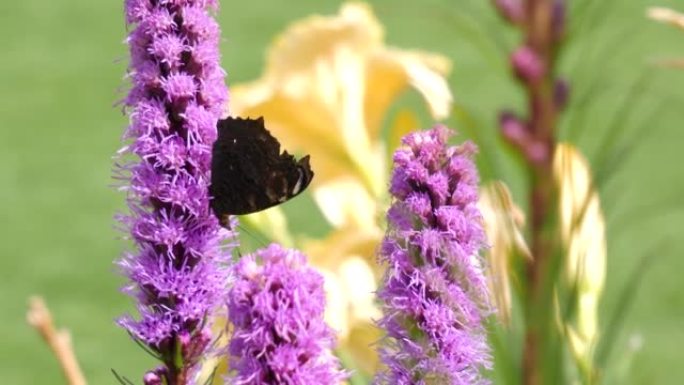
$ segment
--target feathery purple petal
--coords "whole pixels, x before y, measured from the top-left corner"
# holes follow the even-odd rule
[[[126,23],[133,27],[127,40],[131,56],[129,74],[131,89],[124,101],[131,122],[123,138],[130,143],[120,152],[129,162],[118,166],[117,172],[125,182],[130,213],[119,218],[134,244],[134,250],[125,254],[118,264],[130,282],[123,290],[137,300],[138,317],[124,316],[117,322],[139,340],[161,356],[165,366],[148,373],[144,383],[162,382],[171,384],[190,383],[190,375],[199,360],[207,351],[210,340],[208,317],[224,304],[229,274],[230,252],[220,244],[233,236],[220,227],[209,209],[209,194],[211,147],[216,137],[216,125],[228,96],[218,55],[219,27],[208,12],[218,6],[217,1],[201,0],[125,0]],[[176,357],[179,350],[181,362]]]
[[[470,156],[476,151],[470,142],[457,147],[448,147],[446,142],[450,133],[445,127],[438,126],[430,130],[409,134],[403,140],[404,147],[394,152],[394,167],[390,188],[394,201],[388,212],[388,231],[379,250],[379,259],[387,268],[378,297],[382,302],[384,314],[378,325],[388,333],[381,343],[379,354],[387,369],[376,376],[375,383],[391,385],[430,384],[468,385],[489,383],[482,375],[483,369],[492,367],[482,319],[489,313],[488,295],[479,252],[486,242],[477,205],[478,174]]]
[[[229,320],[234,330],[230,343],[230,366],[234,376],[231,383],[237,385],[338,385],[346,376],[332,352],[335,342],[334,334],[324,321],[325,296],[322,276],[307,266],[305,256],[295,250],[286,250],[275,243],[241,259],[236,266],[236,280],[228,297]]]

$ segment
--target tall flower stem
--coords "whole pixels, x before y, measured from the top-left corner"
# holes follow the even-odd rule
[[[60,365],[68,384],[71,385],[87,385],[86,381],[77,359],[73,348],[69,331],[64,329],[56,329],[52,316],[43,298],[39,297],[31,297],[27,320],[30,325],[35,328],[52,350]]]
[[[524,346],[523,355],[523,384],[536,385],[544,383],[542,372],[544,357],[549,353],[541,346],[547,342],[549,328],[552,321],[552,306],[549,285],[553,278],[555,247],[554,221],[556,189],[553,176],[553,154],[556,142],[556,132],[557,118],[566,101],[568,89],[567,84],[556,76],[555,65],[557,54],[564,35],[565,0],[499,0],[494,3],[508,21],[518,26],[524,32],[524,44],[511,55],[511,62],[515,73],[526,91],[528,109],[526,118],[521,120],[508,111],[501,114],[501,130],[504,137],[522,153],[530,171],[529,203],[531,220],[530,234],[532,259],[527,262],[526,271],[527,279]]]
[[[540,339],[544,338],[542,330],[544,326],[534,322],[536,318],[545,319],[538,314],[549,311],[550,307],[545,306],[543,277],[549,268],[552,251],[548,233],[545,229],[549,211],[553,210],[552,201],[554,184],[552,169],[556,122],[556,108],[553,96],[555,79],[552,71],[555,55],[555,46],[552,38],[553,0],[528,0],[526,5],[527,25],[527,44],[538,54],[543,66],[547,68],[543,77],[536,82],[532,82],[527,85],[528,107],[530,114],[530,131],[541,147],[543,154],[539,159],[530,160],[533,176],[529,201],[531,212],[531,228],[532,240],[531,245],[532,257],[527,267],[527,280],[529,285],[527,323],[523,356],[523,383],[529,385],[541,384],[542,380],[540,373],[541,358]]]

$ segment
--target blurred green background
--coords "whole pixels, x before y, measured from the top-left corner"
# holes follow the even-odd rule
[[[123,77],[127,60],[122,1],[56,0],[0,1],[0,201],[2,205],[0,224],[0,374],[3,384],[62,383],[60,370],[44,342],[25,323],[26,298],[33,294],[44,294],[59,326],[71,329],[76,350],[90,384],[114,384],[111,367],[135,380],[154,363],[112,322],[115,317],[131,309],[131,302],[117,290],[123,284],[112,263],[124,247],[111,217],[124,207],[124,196],[111,187],[112,160],[127,120],[115,104],[127,90]],[[602,307],[602,321],[612,314],[624,285],[634,282],[632,271],[646,254],[653,267],[636,275],[644,278],[627,314],[615,356],[623,354],[629,337],[638,334],[644,343],[629,376],[631,384],[676,384],[684,377],[684,286],[681,277],[684,266],[682,234],[684,227],[684,182],[681,159],[684,142],[684,71],[657,69],[648,64],[658,57],[684,56],[684,32],[644,19],[645,8],[653,3],[641,0],[573,0],[571,39],[560,65],[572,82],[574,98],[563,124],[562,136],[572,138],[595,164],[620,145],[636,145],[626,158],[617,158],[600,188],[609,228],[609,261],[607,286]],[[405,48],[419,48],[447,54],[456,64],[449,80],[459,103],[476,117],[482,150],[481,161],[488,157],[498,164],[498,175],[511,185],[518,201],[524,203],[524,177],[519,160],[495,136],[496,112],[503,107],[522,107],[523,95],[507,74],[505,53],[520,37],[498,21],[486,0],[379,0],[370,2],[387,29],[388,43]],[[221,48],[229,84],[253,79],[261,73],[266,45],[291,21],[312,13],[335,14],[341,1],[223,1],[219,16],[224,38]],[[313,227],[305,214],[292,221],[305,231]],[[677,6],[676,1],[662,1],[656,5]]]

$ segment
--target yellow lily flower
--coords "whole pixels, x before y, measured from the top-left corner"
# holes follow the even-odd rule
[[[563,276],[565,284],[575,292],[575,319],[565,326],[571,351],[585,373],[591,373],[593,355],[598,339],[598,308],[605,281],[606,271],[606,226],[598,194],[592,181],[591,172],[588,162],[573,145],[562,143],[557,146],[554,161],[554,173],[559,187],[560,233],[566,256]]]
[[[232,87],[230,105],[231,114],[245,116],[264,116],[270,129],[288,149],[311,154],[311,162],[316,175],[312,185],[314,197],[326,218],[337,227],[356,222],[351,212],[361,210],[346,208],[342,210],[329,202],[330,198],[339,199],[339,206],[353,206],[360,201],[376,201],[385,194],[388,171],[384,144],[380,137],[382,123],[389,107],[401,92],[409,88],[415,89],[422,95],[435,118],[442,119],[448,116],[452,99],[445,76],[450,71],[450,61],[443,56],[415,51],[406,51],[384,46],[383,28],[367,4],[352,2],[342,5],[339,14],[331,16],[315,15],[294,23],[278,38],[268,51],[266,68],[261,78],[253,82]],[[370,219],[361,221],[375,221],[376,210],[369,210]],[[365,192],[370,198],[360,198],[360,192]],[[350,183],[358,183],[359,187],[351,187]]]
[[[369,263],[368,256],[373,256],[383,233],[378,229],[372,232],[354,227],[346,227],[335,231],[323,240],[310,240],[303,243],[302,249],[310,258],[310,262],[324,275],[327,298],[325,318],[329,325],[336,330],[340,347],[348,352],[355,362],[357,368],[372,374],[378,366],[378,359],[371,345],[381,337],[379,331],[373,324],[373,320],[380,318],[381,314],[375,303],[374,293],[377,289],[377,265]]]
[[[338,14],[329,16],[315,15],[293,23],[277,38],[268,50],[265,70],[258,80],[231,87],[230,114],[242,116],[264,116],[268,128],[288,150],[310,154],[312,167],[316,175],[310,188],[317,206],[334,229],[325,239],[300,242],[301,249],[309,256],[311,262],[325,277],[328,300],[326,318],[338,334],[342,348],[352,354],[360,370],[373,373],[379,361],[371,346],[381,336],[372,323],[380,314],[373,301],[379,274],[374,255],[382,236],[380,215],[386,202],[389,170],[387,152],[388,146],[380,134],[389,108],[402,91],[413,89],[421,95],[434,119],[445,119],[451,110],[452,96],[445,77],[450,70],[450,61],[442,55],[385,47],[383,28],[368,5],[358,2],[349,2],[341,6]],[[268,236],[290,241],[299,239],[288,235],[281,210],[275,208],[245,219],[260,228],[274,224],[278,226],[263,232]],[[411,112],[403,111],[395,122],[388,145],[392,146],[401,132],[419,127]]]

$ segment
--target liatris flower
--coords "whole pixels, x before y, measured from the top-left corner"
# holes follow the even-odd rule
[[[286,148],[311,154],[312,168],[317,172],[309,190],[318,208],[333,229],[323,238],[299,244],[313,266],[325,276],[327,299],[326,319],[337,332],[341,349],[351,357],[350,364],[362,375],[375,372],[379,364],[372,343],[380,337],[372,321],[380,316],[374,294],[379,276],[374,257],[383,232],[377,213],[385,210],[388,174],[387,149],[396,147],[401,136],[415,127],[415,111],[402,110],[396,115],[391,108],[402,93],[410,89],[417,92],[434,119],[443,120],[450,114],[453,97],[446,78],[452,64],[446,56],[432,52],[405,49],[387,45],[384,27],[369,4],[356,1],[344,1],[335,14],[309,16],[292,24],[276,37],[267,49],[266,66],[257,80],[231,86],[230,109],[237,115],[265,116],[270,129]],[[285,216],[278,207],[243,218],[262,232],[282,244],[293,244]]]
[[[236,280],[229,294],[229,320],[232,324],[233,332],[230,344],[230,366],[235,375],[233,385],[334,385],[339,383],[347,376],[339,368],[339,363],[332,353],[334,338],[332,331],[323,321],[325,300],[323,277],[306,265],[306,259],[303,254],[293,250],[287,250],[275,244],[241,259],[236,266]]]
[[[406,147],[395,151],[390,192],[395,199],[387,214],[388,230],[380,250],[380,260],[387,268],[378,297],[383,303],[384,316],[378,323],[387,333],[379,352],[387,370],[376,377],[376,384],[406,385],[411,384],[487,384],[480,371],[491,366],[489,351],[482,322],[489,311],[487,286],[479,253],[485,242],[480,213],[477,207],[478,176],[471,157],[475,150],[474,145],[467,143],[458,147],[446,147],[446,141],[450,132],[442,125],[431,130],[410,134],[402,139]]]
[[[225,299],[228,271],[224,264],[230,256],[220,249],[220,242],[230,234],[223,232],[209,210],[208,186],[212,144],[216,136],[216,125],[227,98],[227,90],[223,81],[224,73],[219,64],[219,26],[208,14],[208,8],[218,6],[215,0],[175,0],[171,1],[125,0],[126,22],[134,27],[128,38],[131,56],[129,71],[133,87],[124,102],[130,113],[131,122],[124,137],[133,143],[123,148],[122,153],[135,155],[140,160],[119,167],[120,176],[131,184],[126,187],[131,214],[121,218],[136,247],[136,251],[126,254],[118,264],[132,282],[123,290],[137,299],[140,320],[126,315],[118,321],[133,337],[145,345],[163,361],[164,366],[145,375],[145,383],[184,384],[193,382],[193,372],[210,345],[211,337],[207,318]]]

